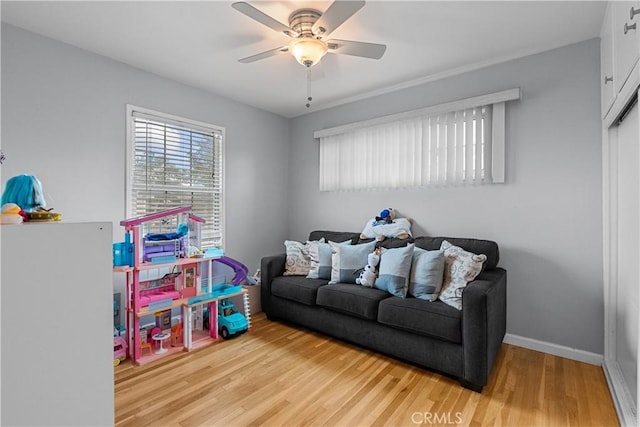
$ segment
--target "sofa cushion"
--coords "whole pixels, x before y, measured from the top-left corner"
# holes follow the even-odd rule
[[[315,305],[318,288],[327,284],[328,280],[318,279],[308,279],[303,276],[278,276],[272,281],[271,288],[272,294],[276,296],[308,305]]]
[[[389,298],[381,301],[379,305],[378,322],[392,327],[427,336],[434,337],[456,343],[461,343],[461,312],[452,307],[447,305],[440,301],[431,302],[415,298]]]
[[[351,315],[355,317],[371,320],[376,320],[378,316],[378,308],[380,301],[391,297],[389,293],[376,289],[350,284],[339,283],[320,287],[317,293],[317,305],[336,311]]]
[[[417,247],[427,250],[439,250],[443,241],[447,240],[452,244],[460,247],[466,251],[476,254],[482,254],[486,255],[487,259],[484,265],[483,269],[490,270],[496,268],[499,262],[499,249],[497,243],[493,241],[477,239],[463,238],[435,237],[418,237],[414,240],[416,247]]]
[[[414,242],[414,239],[411,237],[405,239],[395,238],[385,238],[382,242],[377,242],[376,247],[389,249],[403,247],[407,246],[409,244]],[[370,237],[369,239],[359,239],[358,242],[359,244],[363,243],[367,243],[376,240]]]

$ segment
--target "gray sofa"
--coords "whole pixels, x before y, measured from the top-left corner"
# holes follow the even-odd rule
[[[409,240],[387,239],[379,244],[388,248],[403,246],[410,242],[425,250],[438,250],[444,239],[470,252],[488,256],[482,272],[464,288],[462,311],[458,310],[438,300],[431,302],[411,297],[399,298],[377,289],[351,284],[328,284],[328,280],[307,278],[303,276],[283,276],[286,258],[285,253],[261,258],[261,305],[268,319],[289,322],[456,378],[465,387],[480,392],[487,383],[506,330],[506,271],[498,266],[499,250],[496,242],[474,239],[434,237],[417,237]],[[354,245],[372,240],[359,240],[359,233],[350,233],[326,231],[313,231],[308,240],[318,240],[323,237],[328,241],[341,242],[350,239]]]

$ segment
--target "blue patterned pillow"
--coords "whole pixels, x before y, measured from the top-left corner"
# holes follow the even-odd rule
[[[439,250],[428,251],[417,247],[414,248],[409,286],[409,294],[417,298],[429,301],[435,301],[438,297],[442,286],[445,266],[444,252]]]
[[[375,250],[376,241],[355,245],[346,245],[333,242],[329,242],[332,250],[332,264],[330,284],[341,283],[351,283],[355,284],[355,279],[360,275],[358,270],[365,267],[368,262],[368,255]]]
[[[379,269],[379,275],[374,284],[376,288],[386,291],[395,296],[405,298],[409,288],[409,279],[411,271],[412,257],[414,250],[414,244],[410,244],[404,247],[389,249],[382,248]]]

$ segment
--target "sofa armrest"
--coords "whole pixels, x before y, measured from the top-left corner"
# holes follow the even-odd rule
[[[271,285],[272,281],[277,277],[282,276],[285,270],[286,253],[278,254],[261,258],[261,306],[263,311],[268,315],[270,314],[270,307]]]
[[[463,380],[479,391],[487,384],[490,373],[506,332],[506,284],[507,274],[505,269],[498,268],[483,272],[476,280],[469,283],[463,291],[462,318],[463,362],[464,363]]]

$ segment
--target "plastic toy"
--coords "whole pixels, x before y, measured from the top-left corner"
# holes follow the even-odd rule
[[[141,340],[139,347],[140,355],[144,349],[148,349],[150,354],[153,352],[152,346],[150,341],[148,341],[146,334],[146,330],[144,330],[143,334],[140,335],[140,342]],[[143,338],[144,336],[144,342],[143,340],[142,342]]]
[[[227,298],[219,301],[218,318],[218,328],[223,338],[227,339],[233,336],[244,333],[248,330],[248,323],[245,317],[235,309],[235,305]]]
[[[176,346],[181,342],[183,341],[183,335],[182,324],[183,323],[179,322],[171,328],[171,333],[170,342],[172,347]]]
[[[125,339],[119,336],[114,338],[114,366],[119,366],[120,362],[126,360],[127,348],[127,344]]]
[[[235,274],[230,283],[234,285],[238,285],[244,280],[246,279],[248,272],[248,268],[242,263],[232,258],[226,256],[222,256],[222,257],[214,259],[214,262],[219,262],[224,264],[230,267],[234,270]]]
[[[134,266],[133,253],[133,245],[130,240],[130,234],[125,232],[125,241],[116,243],[113,244],[113,266]]]
[[[5,203],[2,207],[2,212],[0,218],[0,224],[17,224],[23,222],[23,215],[22,217],[23,212],[19,206],[14,203]]]

